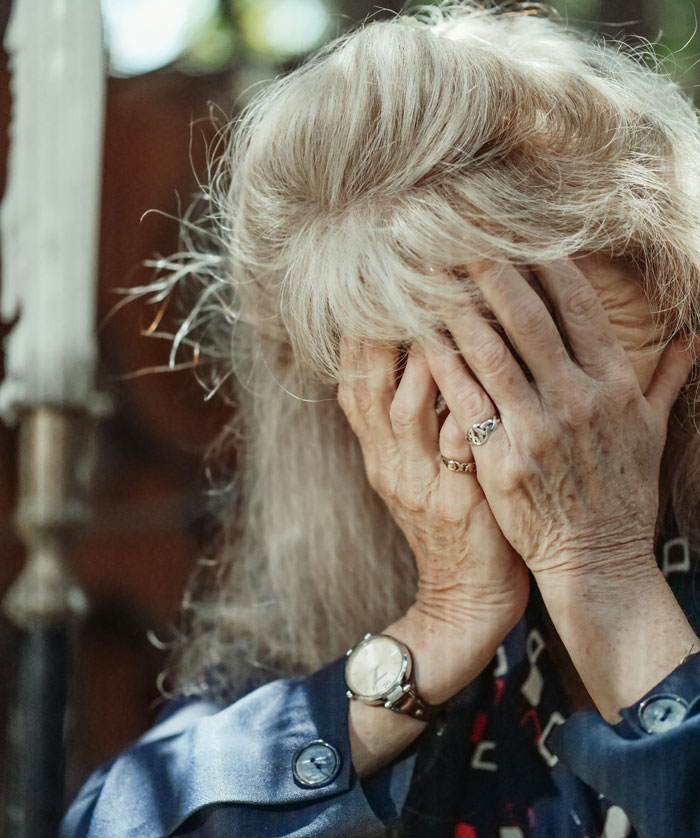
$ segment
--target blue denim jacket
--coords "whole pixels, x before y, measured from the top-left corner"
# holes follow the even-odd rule
[[[595,712],[568,713],[537,617],[540,606],[535,596],[524,617],[507,638],[490,667],[452,701],[443,725],[431,724],[395,762],[363,782],[351,768],[343,658],[308,676],[266,682],[227,704],[201,698],[172,700],[149,732],[90,777],[65,816],[60,838],[132,838],[270,836],[350,838],[392,835],[455,838],[592,838],[599,835],[609,838],[698,838],[700,834],[700,654],[694,654],[634,705],[622,711],[622,722],[610,726]],[[333,746],[341,760],[327,784],[306,788],[292,769],[300,750],[317,739]],[[692,594],[692,572],[669,572],[669,581],[680,600]]]

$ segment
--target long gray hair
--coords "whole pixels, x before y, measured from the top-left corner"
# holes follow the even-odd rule
[[[175,685],[190,684],[203,670],[216,670],[224,682],[235,682],[250,664],[284,675],[309,671],[337,657],[366,631],[379,631],[405,611],[414,596],[416,576],[412,555],[398,528],[368,484],[358,445],[336,401],[339,335],[394,344],[432,340],[468,283],[458,268],[476,255],[524,264],[597,252],[632,265],[666,336],[697,333],[700,322],[700,133],[696,112],[677,84],[650,62],[652,50],[602,42],[546,14],[511,14],[466,3],[451,3],[363,25],[328,44],[297,69],[268,85],[227,128],[222,152],[213,165],[203,215],[183,219],[183,250],[167,261],[148,291],[156,303],[181,286],[189,303],[172,351],[195,345],[208,386],[231,399],[231,417],[209,456],[213,468],[234,448],[234,472],[215,493],[222,534],[199,566],[184,600],[184,622],[175,642],[172,670]],[[680,526],[688,530],[696,514],[700,492],[700,443],[695,420],[698,399],[689,392],[676,404],[664,464],[664,483]]]

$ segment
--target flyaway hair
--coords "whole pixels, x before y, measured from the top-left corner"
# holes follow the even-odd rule
[[[210,176],[201,217],[188,213],[183,222],[183,247],[145,291],[155,303],[178,289],[191,301],[172,350],[196,344],[207,385],[231,399],[231,418],[210,455],[213,468],[223,450],[236,449],[235,470],[216,497],[222,535],[194,577],[185,600],[185,626],[175,645],[171,675],[179,687],[211,667],[233,683],[250,664],[281,675],[310,671],[340,655],[366,631],[379,631],[403,613],[413,601],[416,579],[413,557],[400,531],[367,482],[358,443],[336,401],[339,336],[396,344],[434,340],[446,311],[454,311],[470,282],[460,266],[477,256],[524,264],[599,252],[633,266],[667,338],[700,331],[700,135],[697,113],[679,86],[651,60],[651,50],[602,41],[546,14],[506,14],[504,10],[461,3],[419,9],[387,21],[368,22],[325,46],[301,66],[267,86],[228,127]],[[700,492],[700,439],[696,426],[697,392],[690,386],[674,409],[663,472],[674,513],[685,533],[697,517]]]

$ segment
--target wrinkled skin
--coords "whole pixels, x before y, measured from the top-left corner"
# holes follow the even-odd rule
[[[534,379],[529,382],[507,345],[467,300],[454,319],[446,324],[464,359],[455,354],[447,343],[442,351],[412,346],[399,384],[394,373],[398,350],[381,347],[358,347],[344,339],[340,352],[344,371],[369,370],[368,381],[341,380],[338,399],[360,442],[370,483],[387,505],[415,553],[419,579],[416,607],[432,620],[457,629],[467,617],[483,619],[506,629],[520,618],[528,598],[528,567],[536,574],[594,574],[600,579],[642,572],[653,562],[652,541],[658,506],[658,473],[670,408],[690,370],[693,352],[672,346],[661,353],[647,302],[631,271],[596,256],[533,267],[535,283],[527,272],[483,262],[466,267]],[[502,420],[485,445],[471,449],[463,434],[471,424],[498,413]],[[447,471],[440,455],[465,462],[475,459],[478,475]],[[434,408],[438,387],[451,413],[441,425]]]
[[[485,445],[472,449],[481,485],[495,519],[506,538],[536,576],[558,572],[604,574],[633,573],[653,562],[653,538],[658,509],[658,476],[669,411],[691,368],[692,354],[672,345],[658,358],[633,346],[644,381],[632,364],[600,299],[611,292],[595,268],[589,272],[597,278],[593,285],[573,260],[533,267],[565,335],[572,358],[547,307],[516,268],[483,262],[470,267],[470,272],[532,376],[530,383],[505,343],[467,301],[458,316],[446,323],[471,372],[453,352],[431,350],[428,358],[431,371],[459,426],[466,429],[476,419],[500,414],[501,423]],[[614,314],[628,341],[634,340],[630,307],[634,308],[632,296]],[[650,336],[640,334],[636,344]]]
[[[528,599],[529,581],[525,565],[511,548],[493,519],[487,501],[473,475],[451,472],[442,466],[438,436],[445,443],[453,420],[448,417],[440,432],[438,417],[434,408],[437,390],[423,353],[412,347],[398,388],[394,372],[399,350],[376,347],[357,348],[344,341],[341,353],[344,369],[370,371],[370,376],[351,387],[341,382],[338,399],[362,447],[369,482],[387,506],[414,552],[418,571],[417,610],[458,632],[466,618],[482,619],[507,629],[520,618]]]

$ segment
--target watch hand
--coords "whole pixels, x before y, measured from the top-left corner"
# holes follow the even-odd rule
[[[329,758],[326,756],[321,756],[317,757],[312,757],[308,759],[302,761],[303,763],[308,764],[320,765],[329,762]]]
[[[334,766],[328,756],[322,756],[320,755],[315,757],[310,757],[302,760],[302,764],[310,766],[318,772],[321,776],[326,777],[330,776],[332,774]]]

